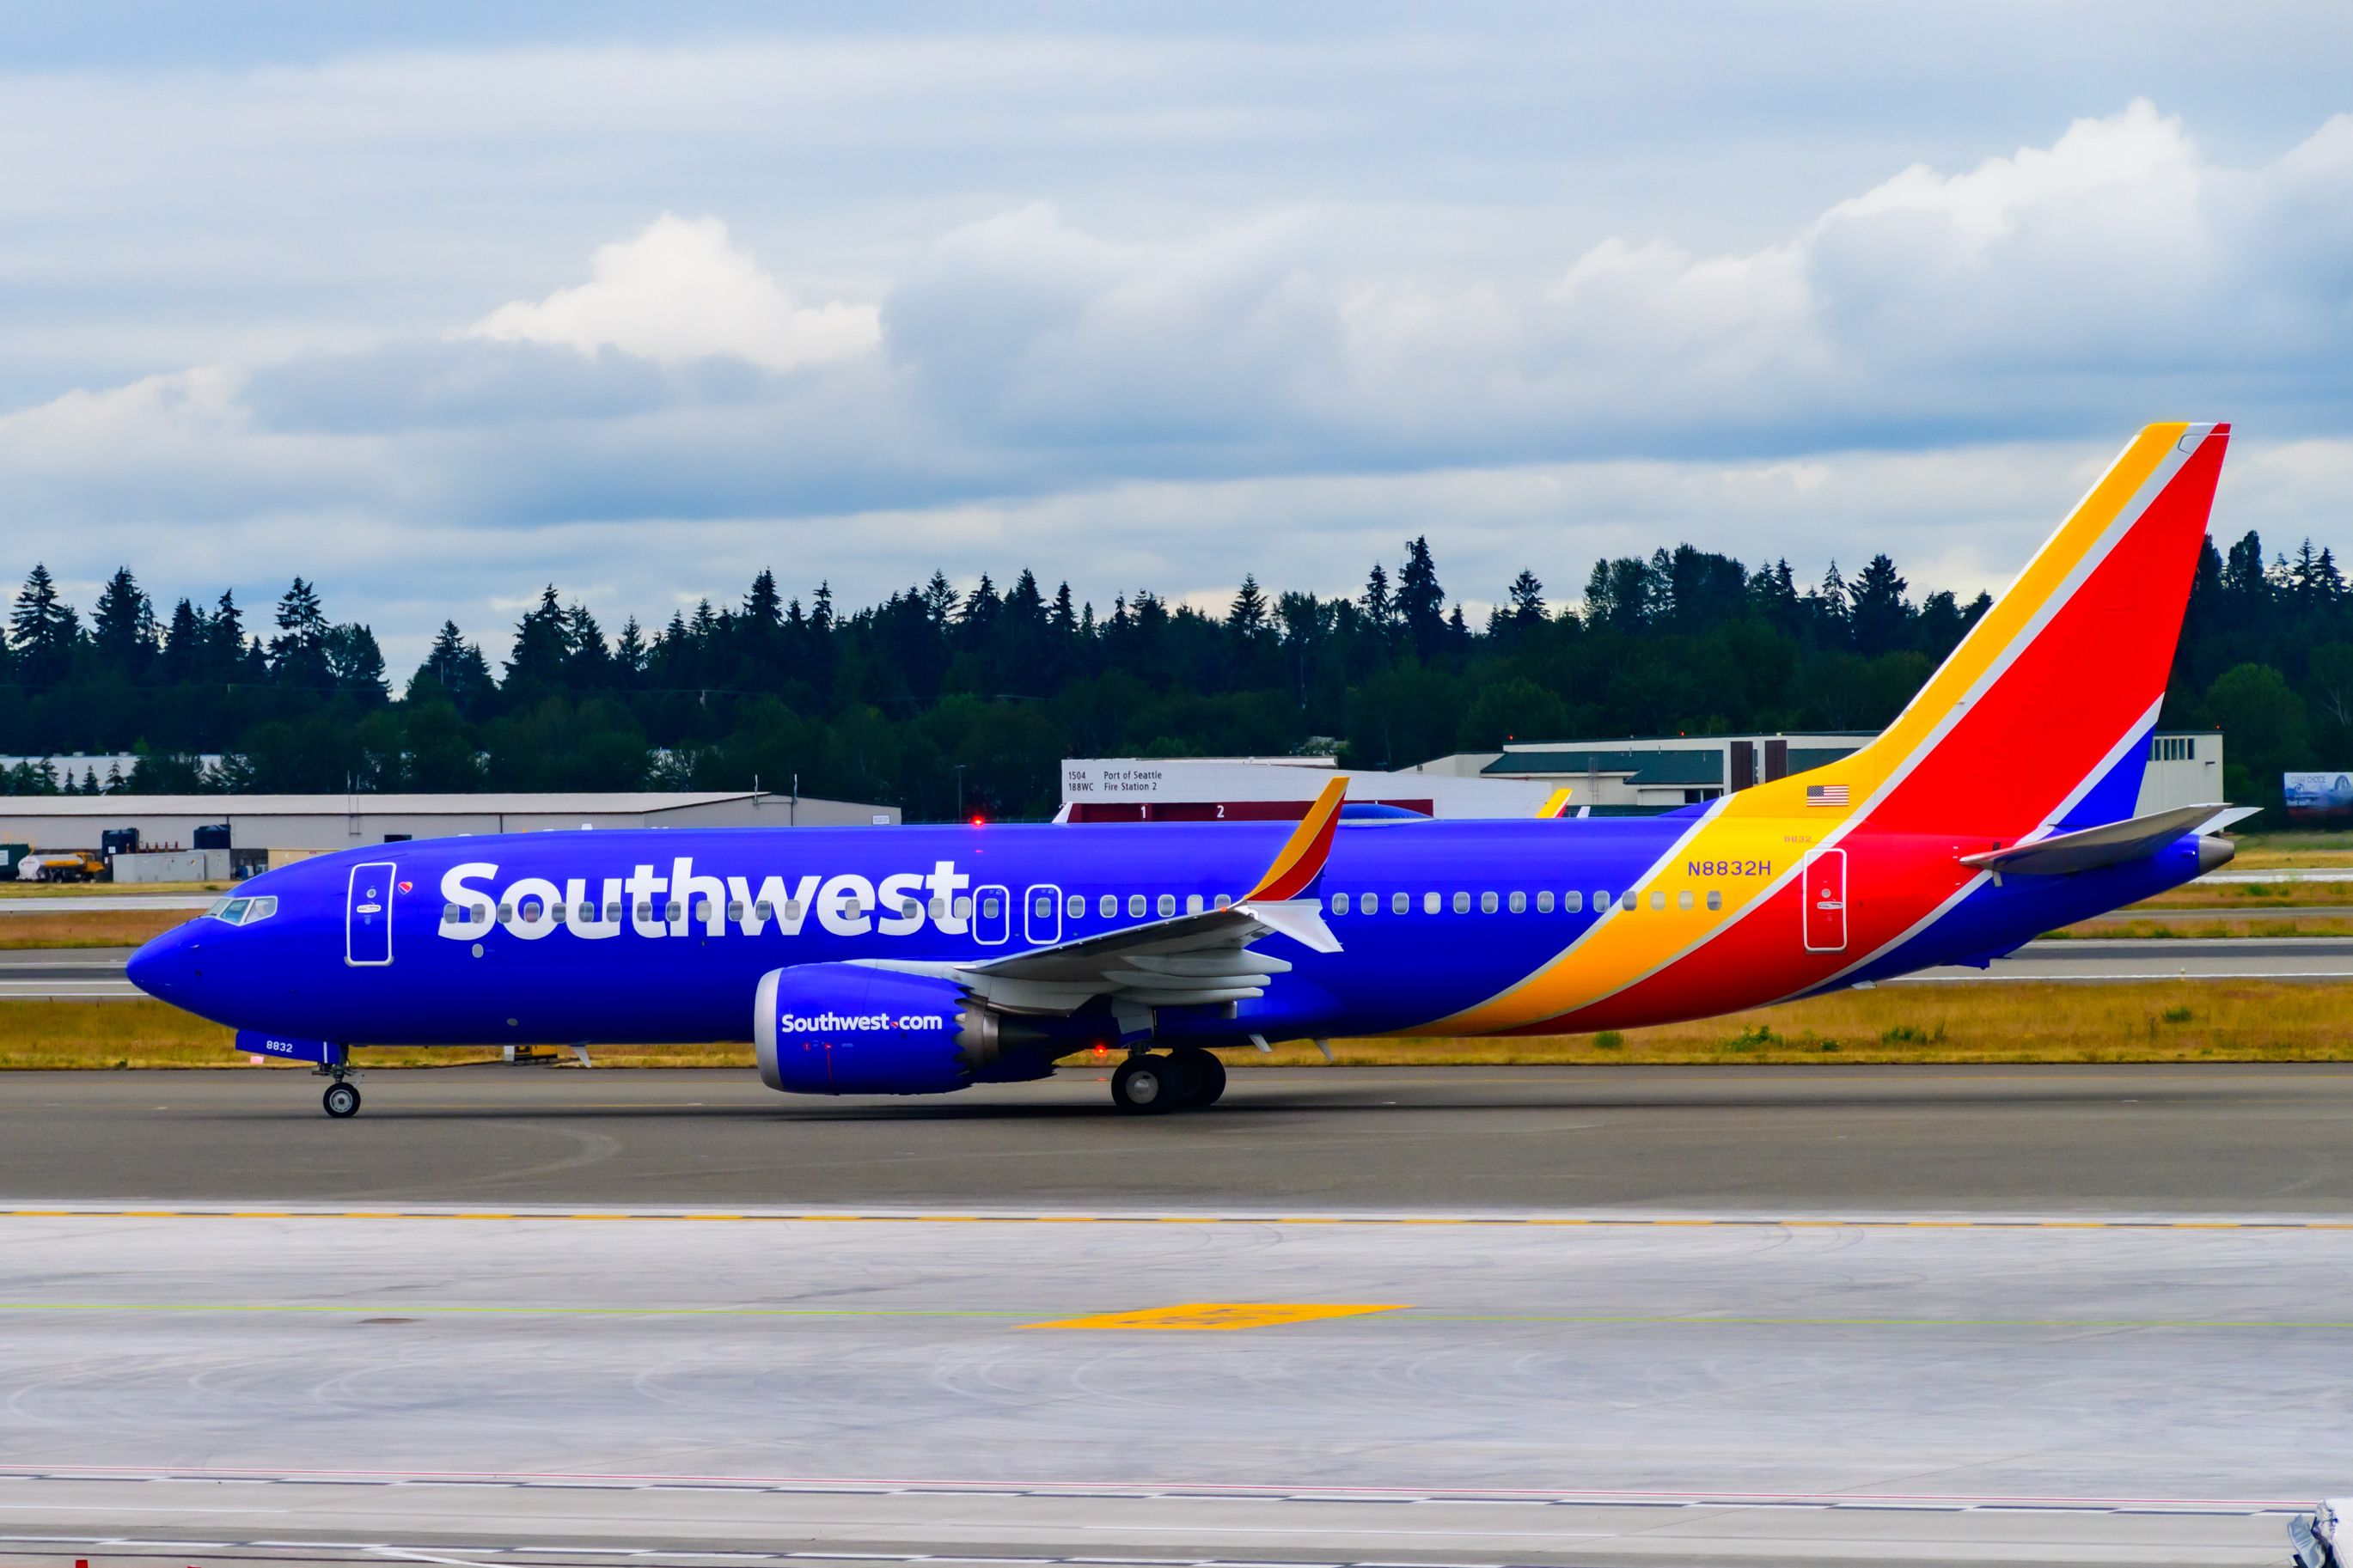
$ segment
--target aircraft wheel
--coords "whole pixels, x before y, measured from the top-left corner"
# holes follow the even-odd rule
[[[356,1114],[360,1108],[361,1098],[356,1087],[346,1081],[338,1080],[328,1087],[322,1097],[322,1104],[327,1115],[335,1119],[347,1119]]]
[[[1171,1053],[1171,1060],[1179,1065],[1189,1078],[1191,1091],[1184,1102],[1190,1108],[1204,1108],[1217,1103],[1225,1089],[1227,1074],[1221,1060],[1210,1051],[1198,1047],[1182,1047]]]
[[[1176,1108],[1181,1101],[1179,1076],[1172,1071],[1169,1058],[1152,1054],[1130,1058],[1116,1069],[1112,1079],[1112,1096],[1118,1110],[1128,1114],[1163,1114]]]

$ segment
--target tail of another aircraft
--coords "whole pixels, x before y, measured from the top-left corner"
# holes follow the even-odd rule
[[[2160,709],[2229,434],[2228,425],[2167,423],[2144,428],[1884,733],[1867,747],[1837,763],[1764,787],[1789,794],[1775,805],[1796,814],[1865,817],[1873,831],[1976,832],[2012,842],[2030,834],[2116,821],[2133,816],[2151,731]]]

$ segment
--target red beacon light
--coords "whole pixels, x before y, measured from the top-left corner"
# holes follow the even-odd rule
[[[976,827],[985,825],[985,817],[980,815],[975,815],[970,819],[970,825]]]

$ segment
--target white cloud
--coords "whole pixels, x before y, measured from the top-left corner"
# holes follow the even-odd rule
[[[2232,417],[2242,433],[2217,531],[2257,523],[2274,544],[2339,530],[2353,346],[2353,119],[2238,164],[2218,159],[2178,120],[2138,102],[2056,131],[2049,145],[1857,178],[1738,241],[1645,226],[1500,252],[1483,270],[1437,265],[1345,203],[1229,200],[1202,222],[991,195],[845,265],[763,239],[766,266],[718,219],[669,216],[594,252],[586,281],[480,314],[487,302],[527,290],[505,280],[427,322],[56,397],[0,418],[0,489],[53,527],[52,569],[98,578],[120,560],[209,577],[294,563],[419,626],[378,626],[395,653],[462,598],[470,631],[512,619],[501,600],[545,579],[631,585],[599,614],[662,617],[681,596],[732,596],[762,563],[834,583],[851,602],[944,568],[966,578],[1029,563],[1098,600],[1121,588],[1222,595],[1247,567],[1267,586],[1346,590],[1409,534],[1429,533],[1452,590],[1484,601],[1525,564],[1570,597],[1593,558],[1686,540],[1744,557],[1787,554],[1806,577],[1887,548],[1919,586],[1998,586],[2093,468],[2147,417]],[[1440,208],[1399,206],[1389,226],[1439,227]]]
[[[469,335],[491,340],[557,344],[591,354],[605,347],[666,363],[727,355],[781,372],[868,353],[880,340],[878,313],[872,306],[833,301],[818,306],[801,305],[744,250],[731,244],[724,223],[714,217],[685,219],[666,213],[633,238],[598,247],[591,261],[592,281],[558,290],[537,301],[502,305],[469,329]]]

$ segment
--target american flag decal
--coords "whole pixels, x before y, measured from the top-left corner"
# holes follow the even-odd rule
[[[1842,784],[1816,784],[1806,786],[1806,803],[1810,807],[1846,807],[1849,804],[1849,786]]]

